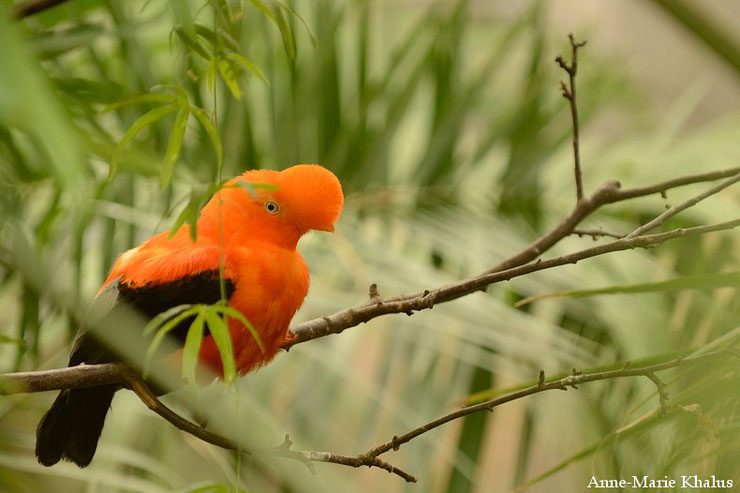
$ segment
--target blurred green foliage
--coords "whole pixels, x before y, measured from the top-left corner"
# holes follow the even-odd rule
[[[301,246],[312,272],[312,290],[298,318],[311,318],[363,301],[371,281],[386,295],[431,287],[480,272],[523,247],[573,206],[569,114],[556,85],[561,76],[552,60],[567,49],[567,33],[551,32],[546,2],[531,2],[507,18],[481,15],[466,1],[436,2],[423,6],[359,0],[170,2],[87,0],[68,3],[17,23],[0,14],[0,359],[2,372],[63,366],[79,313],[90,301],[116,256],[155,232],[193,221],[222,180],[253,167],[281,168],[300,162],[318,162],[338,173],[347,196],[346,209],[335,237],[309,237]],[[388,317],[336,337],[301,345],[266,368],[237,382],[235,396],[214,385],[202,400],[230,426],[277,445],[288,432],[298,448],[354,454],[435,417],[477,392],[531,381],[542,367],[548,374],[716,346],[738,335],[740,300],[735,284],[706,283],[688,291],[655,282],[738,271],[738,238],[733,233],[677,241],[652,251],[626,252],[523,278],[413,317]],[[240,458],[182,435],[126,394],[116,398],[94,465],[84,471],[65,464],[45,470],[32,459],[33,430],[51,396],[0,398],[0,491],[231,491],[238,486],[250,491],[506,491],[537,477],[530,491],[582,490],[591,476],[710,474],[740,482],[739,370],[736,363],[719,361],[663,375],[673,402],[684,409],[661,417],[653,384],[633,379],[597,383],[563,395],[540,395],[426,434],[387,458],[420,478],[421,485],[409,486],[381,471],[320,465],[314,477],[303,466],[273,458]],[[579,88],[585,184],[591,189],[609,177],[637,186],[711,168],[736,166],[740,111],[700,128],[683,125],[700,100],[692,86],[673,107],[646,110],[650,102],[593,33],[580,61]],[[665,202],[656,197],[610,207],[589,219],[586,224],[624,233],[660,212]],[[670,222],[672,226],[701,224],[739,216],[737,191],[730,190]],[[520,298],[558,291],[601,289],[615,286],[653,286],[584,299],[554,299],[514,308]],[[573,236],[554,248],[553,255],[582,247],[592,240]],[[602,120],[619,119],[619,134],[588,132]],[[670,192],[671,204],[697,190]]]

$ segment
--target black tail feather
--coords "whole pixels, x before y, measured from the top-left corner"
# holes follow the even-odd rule
[[[118,387],[114,386],[104,386],[91,388],[62,390],[49,410],[42,419],[37,429],[36,453],[39,463],[49,467],[62,459],[69,460],[81,467],[87,466],[93,458],[113,396]]]

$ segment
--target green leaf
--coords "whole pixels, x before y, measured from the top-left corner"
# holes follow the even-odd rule
[[[294,34],[281,9],[277,6],[273,5],[272,8],[275,15],[275,21],[280,31],[286,53],[290,59],[294,59],[296,55],[296,47]]]
[[[180,109],[171,132],[164,163],[160,177],[160,188],[165,188],[170,181],[174,170],[174,166],[180,151],[190,112],[189,107],[185,106]]]
[[[181,106],[189,105],[190,99],[187,91],[182,87],[177,85],[171,84],[161,84],[152,87],[151,90],[154,91],[167,90],[172,92],[175,96]]]
[[[225,59],[219,58],[217,62],[218,69],[225,83],[235,99],[241,99],[242,93],[238,83],[238,74],[235,72],[231,63]]]
[[[260,70],[258,66],[245,57],[237,53],[231,52],[226,52],[224,56],[228,59],[231,60],[241,66],[248,71],[252,73],[261,79],[265,84],[269,86],[269,82],[264,73]]]
[[[177,98],[174,95],[161,93],[146,93],[119,101],[106,106],[103,110],[103,112],[109,112],[125,106],[142,103],[175,103]]]
[[[218,28],[214,31],[211,27],[201,24],[195,24],[195,29],[197,34],[205,39],[214,47],[219,47],[219,42],[224,41],[229,49],[236,51],[240,50],[239,43],[227,32],[220,28]]]
[[[190,225],[190,235],[193,242],[195,242],[197,235],[197,231],[196,227],[201,198],[195,189],[192,189],[190,195],[190,199],[188,203],[178,216],[170,230],[168,237],[168,240],[172,238],[186,222]]]
[[[216,68],[218,57],[214,56],[209,62],[207,68],[207,86],[209,91],[213,92],[215,83]]]
[[[199,309],[200,309],[198,305],[184,310],[178,315],[172,318],[160,327],[148,347],[145,357],[143,368],[143,375],[145,379],[149,372],[152,359],[158,348],[168,333],[172,330],[182,321],[188,317],[198,313]]]
[[[566,297],[581,298],[605,294],[619,294],[672,291],[686,289],[712,289],[724,287],[740,287],[740,271],[716,274],[707,274],[683,277],[666,281],[615,286],[596,289],[561,291],[542,295],[527,297],[514,304],[516,308],[542,299]]]
[[[289,58],[294,59],[296,54],[295,41],[292,31],[284,16],[282,11],[278,5],[272,4],[269,6],[261,0],[250,0],[250,2],[276,25],[280,31],[283,41],[285,51]]]
[[[187,381],[193,384],[197,383],[195,375],[198,357],[203,338],[203,331],[205,319],[202,310],[189,327],[183,348],[182,359],[182,377]]]
[[[216,127],[205,110],[201,108],[191,105],[190,109],[206,132],[215,150],[217,159],[217,169],[220,170],[223,165],[223,148],[221,140]]]
[[[116,171],[120,153],[137,134],[145,127],[152,124],[179,109],[179,105],[174,104],[155,108],[146,113],[134,122],[131,127],[127,130],[122,139],[118,144],[116,152],[111,160],[111,167],[109,176],[109,180]]]
[[[190,304],[184,304],[176,306],[156,315],[153,319],[149,321],[143,330],[143,335],[148,335],[156,330],[167,320],[188,309],[193,308],[194,305]]]
[[[308,24],[300,14],[294,9],[290,6],[282,2],[277,2],[280,7],[287,11],[292,15],[298,19],[304,27],[309,37],[311,42],[314,47],[317,45],[317,41],[315,35],[312,30]]]
[[[236,371],[232,343],[228,327],[224,321],[212,307],[209,307],[203,312],[205,317],[213,339],[217,346],[221,357],[224,381],[228,383],[232,382],[236,376]]]
[[[230,317],[238,320],[248,329],[260,348],[261,352],[263,353],[265,352],[265,348],[259,334],[256,330],[241,312],[230,306],[219,306],[218,309]]]
[[[197,38],[189,33],[181,26],[176,26],[173,30],[177,35],[183,42],[185,46],[198,55],[207,60],[210,58],[210,54],[208,52],[200,43]]]
[[[517,493],[527,491],[529,488],[571,465],[595,453],[616,440],[621,440],[627,437],[652,426],[657,422],[664,420],[671,420],[675,418],[676,414],[661,415],[657,410],[652,410],[638,418],[629,424],[620,428],[569,457],[558,464],[528,481],[517,486],[513,491]]]
[[[24,341],[20,339],[10,337],[6,335],[0,334],[0,344],[11,344],[24,345]]]

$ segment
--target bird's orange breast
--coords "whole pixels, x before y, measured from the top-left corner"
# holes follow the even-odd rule
[[[302,304],[309,288],[309,275],[307,267],[300,254],[296,251],[262,243],[248,247],[233,248],[228,250],[224,258],[225,268],[230,274],[236,286],[228,304],[244,315],[260,336],[264,349],[264,353],[248,329],[238,320],[230,319],[229,324],[237,369],[243,374],[270,361],[285,342],[291,319]],[[200,355],[203,361],[220,373],[221,363],[217,347],[211,338],[207,337],[203,342]]]

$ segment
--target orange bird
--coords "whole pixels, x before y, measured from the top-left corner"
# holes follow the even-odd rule
[[[238,320],[229,317],[229,327],[237,370],[242,375],[270,361],[288,338],[289,323],[306,296],[309,285],[309,273],[306,264],[296,248],[299,239],[310,230],[332,231],[342,209],[343,195],[339,181],[333,173],[319,165],[297,165],[281,171],[251,170],[229,181],[204,207],[197,223],[197,239],[193,242],[186,225],[171,238],[169,231],[162,232],[120,256],[95,299],[114,296],[111,312],[118,306],[128,305],[149,319],[166,310],[184,304],[215,303],[221,300],[219,274],[220,244],[222,248],[224,281],[229,305],[243,314],[258,333],[264,347],[264,353],[246,327]],[[98,387],[62,390],[37,428],[36,456],[41,464],[50,466],[65,458],[84,468],[91,462],[114,394],[121,387],[109,385]],[[82,328],[75,341],[68,366],[118,361],[119,357]],[[198,359],[218,373],[222,373],[221,359],[213,337],[204,335]],[[170,333],[183,340],[192,319],[183,321]],[[250,192],[238,184],[241,180],[259,185]]]

